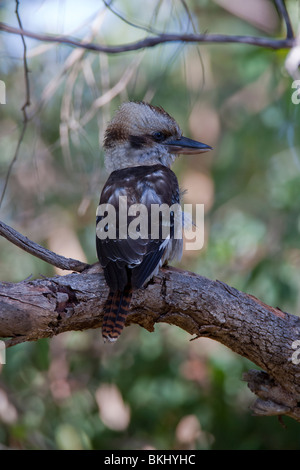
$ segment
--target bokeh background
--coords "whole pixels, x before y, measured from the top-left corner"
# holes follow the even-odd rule
[[[182,156],[174,167],[182,187],[188,189],[184,202],[205,204],[205,246],[198,252],[186,252],[179,266],[213,279],[218,279],[295,315],[299,313],[300,221],[300,146],[299,129],[300,107],[291,101],[293,80],[285,68],[286,50],[274,51],[242,44],[165,44],[154,48],[114,55],[92,53],[63,45],[49,44],[26,38],[30,88],[29,122],[1,204],[1,219],[31,239],[62,255],[95,263],[95,213],[101,189],[107,176],[103,164],[102,140],[105,127],[115,109],[124,99],[144,100],[163,106],[180,123],[185,135],[213,145],[214,151],[202,156]],[[119,342],[112,347],[102,343],[100,331],[69,332],[50,339],[16,346],[7,351],[5,365],[0,366],[0,444],[2,448],[45,449],[300,449],[300,426],[286,417],[283,424],[275,417],[253,417],[249,408],[255,398],[242,380],[243,372],[256,366],[215,342],[203,338],[191,342],[188,334],[170,325],[157,325],[153,334],[135,326],[126,328]],[[24,28],[39,33],[63,34],[103,44],[122,44],[135,41],[155,32],[199,32],[284,37],[285,27],[272,0],[241,2],[233,0],[143,0],[116,0],[109,5],[97,0],[20,0],[19,12]],[[23,62],[23,46],[20,36],[0,33],[0,79],[6,83],[6,105],[0,105],[0,192],[4,187],[22,127],[22,107],[26,98]],[[4,239],[0,239],[0,280],[12,282],[63,273],[17,248]],[[14,1],[2,1],[0,7],[0,20],[18,27]],[[296,0],[287,0],[287,5],[295,32],[299,31],[300,3]]]

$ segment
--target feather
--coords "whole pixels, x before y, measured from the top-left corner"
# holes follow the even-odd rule
[[[109,295],[104,308],[104,316],[102,328],[102,334],[104,341],[115,342],[120,335],[124,327],[126,318],[129,308],[132,295],[132,290],[130,285],[127,285],[123,291],[110,291]]]
[[[115,210],[116,220],[111,222],[116,226],[116,239],[102,238],[103,233],[97,232],[96,242],[97,252],[110,292],[105,307],[105,313],[103,325],[103,337],[110,341],[115,341],[123,329],[130,302],[133,289],[138,289],[151,279],[165,260],[166,256],[172,257],[173,243],[178,241],[173,239],[174,216],[170,213],[170,220],[165,221],[160,213],[158,223],[158,238],[151,238],[151,216],[152,204],[160,205],[165,204],[169,207],[175,203],[179,203],[179,189],[176,176],[170,169],[162,165],[153,166],[140,166],[118,170],[111,173],[103,189],[100,200],[100,204],[111,204]],[[142,219],[147,225],[147,238],[120,237],[120,231],[119,216],[125,217],[126,227],[136,218],[128,215],[128,209],[131,205],[143,203],[147,210],[147,220]],[[120,206],[119,195],[126,197],[127,207],[127,214],[124,214],[124,206]],[[162,229],[163,225],[170,228],[170,233],[167,238],[163,238]],[[104,219],[98,210],[97,225]]]

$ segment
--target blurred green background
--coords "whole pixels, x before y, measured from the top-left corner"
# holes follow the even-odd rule
[[[180,267],[214,279],[218,279],[295,315],[299,313],[300,219],[300,138],[299,128],[300,106],[291,102],[293,80],[284,68],[287,50],[275,51],[239,44],[215,45],[165,44],[151,49],[115,55],[97,54],[78,49],[26,39],[30,86],[29,123],[10,177],[1,207],[1,219],[31,239],[60,254],[92,263],[96,262],[95,241],[95,211],[106,176],[101,145],[106,124],[119,104],[126,99],[145,100],[164,107],[178,122],[186,135],[213,146],[213,152],[200,156],[181,156],[174,166],[182,187],[188,189],[184,202],[205,204],[205,245],[200,252],[185,252]],[[7,351],[5,365],[0,366],[0,444],[2,448],[47,449],[300,449],[300,426],[286,417],[283,426],[276,417],[255,418],[249,409],[255,398],[242,380],[243,372],[255,366],[219,344],[206,339],[191,341],[187,333],[168,325],[157,325],[153,334],[134,326],[125,329],[120,340],[113,346],[103,344],[100,331],[69,332],[51,339],[16,346]],[[199,32],[284,37],[285,28],[272,1],[262,0],[239,2],[232,0],[154,1],[122,0],[111,2],[112,11],[102,2],[94,0],[79,1],[21,0],[19,10],[24,29],[42,33],[64,34],[104,44],[123,44],[143,38],[152,30],[163,32]],[[0,79],[6,83],[6,105],[0,105],[0,188],[2,192],[22,127],[22,106],[26,102],[21,37],[0,33]],[[63,273],[27,254],[4,239],[0,239],[0,280],[12,282]],[[16,26],[15,2],[3,1],[0,7],[0,20]],[[288,0],[287,5],[296,33],[299,28],[300,1]]]

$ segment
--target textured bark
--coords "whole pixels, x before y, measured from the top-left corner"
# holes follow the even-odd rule
[[[295,346],[300,336],[300,318],[264,304],[253,296],[241,292],[219,281],[214,281],[192,273],[168,267],[162,270],[147,287],[134,293],[131,312],[128,316],[126,324],[136,323],[150,331],[154,330],[155,323],[163,322],[175,325],[185,330],[196,338],[205,336],[220,342],[238,354],[247,358],[262,369],[250,371],[243,378],[248,381],[250,389],[259,397],[253,408],[254,413],[262,415],[288,415],[300,422],[300,373]],[[36,340],[72,330],[81,330],[101,327],[103,313],[102,309],[108,293],[102,272],[97,263],[82,272],[44,279],[28,280],[14,284],[8,283],[0,283],[0,337],[7,338],[7,345],[12,346],[20,342]]]

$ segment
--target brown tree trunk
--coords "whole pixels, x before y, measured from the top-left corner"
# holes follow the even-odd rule
[[[147,287],[135,292],[132,301],[132,308],[125,325],[136,323],[150,331],[154,330],[155,323],[163,322],[175,325],[185,330],[196,338],[205,336],[223,344],[238,354],[247,358],[264,370],[251,370],[245,376],[251,390],[259,397],[253,407],[254,413],[264,415],[287,415],[300,422],[300,369],[298,363],[298,341],[300,337],[300,318],[269,306],[252,296],[241,292],[219,281],[214,281],[192,273],[168,267],[162,270]],[[36,340],[72,330],[81,330],[100,327],[103,315],[102,308],[106,299],[108,292],[100,266],[97,264],[81,272],[46,279],[28,280],[14,284],[8,283],[0,283],[0,337],[7,338],[7,347],[20,342]]]

